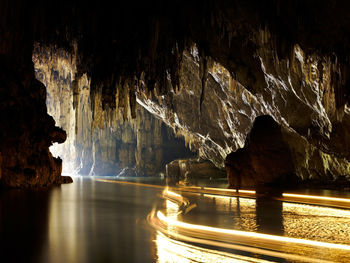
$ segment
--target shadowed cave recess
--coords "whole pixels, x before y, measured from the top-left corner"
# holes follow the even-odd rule
[[[34,187],[71,182],[70,177],[61,176],[63,158],[63,174],[102,175],[155,175],[167,171],[167,176],[183,177],[194,171],[209,171],[220,176],[227,176],[230,187],[290,186],[305,185],[349,187],[350,173],[349,135],[350,119],[349,96],[350,4],[342,1],[231,1],[169,1],[77,2],[21,1],[0,1],[0,108],[0,182],[3,187]]]

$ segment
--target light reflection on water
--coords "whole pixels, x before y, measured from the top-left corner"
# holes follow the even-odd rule
[[[53,189],[49,203],[48,234],[48,241],[40,262],[154,262],[156,259],[154,239],[156,233],[148,227],[145,219],[155,204],[159,201],[160,189],[110,184],[95,181],[90,178],[74,178],[75,182],[70,185],[63,185],[59,188]]]
[[[283,202],[283,225],[286,236],[296,237],[303,236],[304,238],[337,243],[350,244],[350,210],[337,209],[337,208],[320,207],[308,205],[289,203]]]
[[[350,210],[302,204],[283,202],[276,200],[260,199],[256,199],[211,195],[207,195],[194,199],[198,202],[202,202],[208,207],[211,206],[207,204],[215,204],[215,212],[222,216],[232,218],[229,222],[221,221],[220,227],[229,228],[240,230],[266,233],[313,240],[346,244],[350,244]],[[188,221],[194,222],[207,223],[201,220],[195,215],[187,217]]]
[[[346,245],[350,236],[348,224],[343,224],[344,220],[349,223],[350,211],[334,208],[318,207],[307,205],[289,203],[268,199],[261,199],[253,200],[244,198],[228,197],[213,195],[201,195],[191,194],[197,198],[197,202],[201,199],[212,205],[207,207],[215,207],[216,211],[215,217],[220,216],[217,212],[239,213],[240,208],[244,210],[244,206],[254,214],[256,223],[250,223],[254,226],[246,231],[238,231],[232,226],[226,229],[218,226],[215,220],[214,228],[197,222],[192,223],[164,215],[159,211],[151,216],[150,222],[159,230],[170,236],[183,240],[225,248],[240,247],[233,243],[246,245],[238,249],[245,251],[257,251],[266,255],[273,255],[279,258],[287,258],[293,261],[328,262],[350,260],[348,253],[350,247]],[[206,258],[199,247],[191,247],[192,257],[178,252],[187,250],[187,243],[181,243],[172,244],[173,239],[157,237],[158,250],[166,250],[157,253],[160,255],[172,253],[177,257],[180,262],[205,262],[212,261],[211,255]],[[296,220],[288,226],[292,214],[304,220]],[[242,221],[235,221],[238,230],[247,227],[238,224]],[[343,241],[336,235],[343,232]],[[238,202],[233,203],[234,198],[238,201],[242,199],[242,205]],[[274,209],[272,215],[267,208]],[[278,232],[277,234],[272,231],[268,232],[269,228]],[[253,231],[256,225],[259,232]],[[270,235],[259,234],[265,231]],[[295,236],[288,234],[292,230]],[[253,206],[257,211],[250,210]],[[325,220],[333,222],[327,224]],[[225,243],[216,242],[221,240]],[[308,233],[313,233],[312,237]],[[166,247],[163,243],[167,243]]]
[[[229,197],[204,194],[206,195],[195,195],[194,201],[198,202],[200,208],[192,211],[186,217],[195,222],[205,219],[205,224],[243,230],[281,235],[315,240],[330,241],[339,233],[343,233],[337,243],[342,243],[349,236],[349,227],[350,211],[338,209],[288,203],[275,200],[256,199],[237,197]],[[98,234],[101,232],[100,209],[95,203],[99,198],[103,198],[102,207],[109,198],[114,204],[127,202],[131,208],[147,199],[148,194],[154,195],[154,191],[161,191],[151,189],[146,193],[143,187],[133,186],[126,186],[132,197],[124,199],[125,191],[117,196],[113,192],[101,193],[102,188],[100,184],[97,193],[95,188],[98,183],[92,180],[88,184],[84,184],[78,180],[78,185],[73,188],[62,187],[60,192],[53,192],[51,198],[49,225],[49,255],[60,260],[50,262],[59,262],[63,259],[77,259],[81,262],[91,262],[89,248],[97,251],[101,249],[101,238]],[[128,229],[122,236],[126,243],[128,239],[134,239],[134,243],[138,243],[140,247],[147,248],[146,257],[140,253],[139,247],[134,245],[130,248],[125,248],[125,253],[122,257],[119,249],[113,249],[109,243],[110,259],[121,258],[126,262],[148,262],[139,260],[148,257],[151,261],[166,262],[233,262],[264,262],[262,260],[224,252],[213,249],[209,249],[174,240],[159,233],[144,231],[140,225],[133,225],[131,221],[121,224],[116,220],[105,225],[105,230],[112,234],[109,241],[114,244],[115,248],[120,247],[121,238],[116,239],[119,235],[122,229]],[[167,217],[176,220],[183,220],[183,216],[179,214],[179,204],[166,199],[163,205]],[[288,253],[295,253],[296,247],[282,243],[278,248]],[[137,241],[141,236],[135,235],[138,229],[145,236],[149,235],[147,243],[141,243]],[[320,254],[320,250],[315,251],[306,249],[300,253],[304,256],[314,252]],[[176,226],[168,225],[167,230],[171,232],[177,232]],[[136,213],[137,220],[142,220],[145,216]],[[122,214],[128,212],[122,207],[118,212]],[[84,229],[88,229],[88,233],[83,233]],[[336,253],[331,259],[337,259]],[[65,202],[61,203],[63,195]],[[153,248],[156,254],[152,256]],[[150,239],[155,241],[150,243]]]
[[[86,253],[80,253],[80,250],[86,246],[86,238],[79,238],[80,230],[84,226],[82,210],[85,207],[78,201],[84,192],[83,186],[77,177],[78,182],[76,187],[68,187],[62,186],[60,191],[53,191],[51,196],[48,234],[49,238],[49,255],[54,255],[63,251],[66,258],[69,259],[79,259],[80,262],[86,261]],[[92,224],[90,229],[95,229],[95,213],[92,211],[89,215],[89,220]],[[94,190],[95,182],[91,181],[90,191],[92,198],[94,195]],[[65,200],[61,200],[63,196]],[[91,207],[93,211],[95,209]]]
[[[222,196],[206,194],[205,193],[204,197],[214,199],[217,208],[216,209],[217,212],[222,212],[229,211],[231,219],[233,216],[233,220],[231,222],[231,228],[235,229],[239,229],[249,231],[257,231],[256,210],[256,199],[233,197]]]
[[[197,203],[198,207],[183,215],[179,215],[177,203],[169,201],[162,201],[159,197],[163,189],[139,186],[111,184],[93,181],[89,178],[75,178],[75,183],[55,188],[45,193],[16,191],[0,194],[0,239],[5,246],[0,247],[2,258],[9,254],[14,259],[20,250],[21,262],[64,262],[156,262],[227,262],[248,260],[230,253],[215,251],[214,247],[200,247],[188,243],[173,240],[161,235],[147,225],[144,218],[157,206],[164,210],[166,215],[176,220],[218,227],[288,236],[335,243],[349,244],[350,228],[350,211],[341,209],[286,203],[275,200],[254,199],[222,196],[184,194],[192,202]],[[326,249],[320,249],[315,252],[327,259],[341,261],[343,256]],[[279,248],[292,253],[298,248],[282,243]],[[303,255],[314,254],[313,250],[305,250]]]

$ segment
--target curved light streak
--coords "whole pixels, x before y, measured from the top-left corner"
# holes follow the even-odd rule
[[[155,220],[155,210],[149,215],[148,219],[158,231],[163,232],[168,235],[180,240],[188,242],[206,245],[242,251],[248,252],[253,254],[257,254],[269,256],[278,258],[282,258],[294,260],[307,262],[322,263],[329,263],[334,261],[330,261],[322,259],[316,259],[305,256],[298,255],[260,248],[243,245],[228,243],[217,240],[211,240],[185,235],[179,233],[176,228],[176,224],[169,228],[169,224],[165,230],[162,225],[156,221],[162,221],[162,217],[167,221],[176,221],[187,226],[191,226],[192,224],[185,223],[174,220],[170,220],[172,219],[167,220],[165,216],[158,217],[158,220]],[[160,214],[162,214],[159,210]],[[175,231],[168,231],[173,230]],[[249,261],[252,262],[252,260]]]
[[[169,262],[170,257],[173,262],[218,262],[237,262],[235,263],[243,262],[270,263],[271,261],[261,259],[257,259],[246,256],[233,254],[226,252],[204,248],[189,244],[169,238],[160,232],[158,230],[155,242],[157,246],[158,262]]]
[[[188,205],[189,205],[189,200],[181,195],[169,190],[166,188],[162,193],[163,197],[172,201],[178,204],[179,208],[180,206],[184,207]]]
[[[163,197],[179,205],[178,212],[176,212],[176,205],[167,201],[167,217],[160,211],[152,213],[149,217],[149,222],[157,229],[172,238],[184,241],[200,244],[249,252],[253,254],[257,254],[300,261],[315,262],[333,262],[324,259],[322,255],[329,254],[331,260],[345,259],[349,260],[350,245],[331,243],[298,238],[250,232],[239,230],[219,228],[187,223],[178,220],[177,216],[182,213],[186,213],[191,209],[189,201],[181,195],[170,190],[186,191],[186,188],[178,187],[168,187],[163,192]],[[287,202],[291,200],[302,202],[297,198],[312,199],[316,205],[316,200],[325,200],[329,201],[350,203],[350,199],[343,198],[329,197],[284,193],[283,196]],[[213,194],[216,190],[218,196],[226,196],[225,191],[230,192],[236,191],[231,189],[213,188],[206,188],[194,188],[200,192],[205,192]],[[112,182],[147,187],[160,188],[164,189],[164,186],[158,186],[140,183],[122,182]],[[255,191],[249,190],[240,190],[240,193],[251,194],[255,194]],[[340,252],[330,251],[326,249],[335,249]],[[112,181],[103,179],[99,181],[111,182]],[[322,248],[314,251],[312,247]],[[300,247],[290,245],[292,244],[299,245]],[[313,251],[317,252],[315,256]]]
[[[167,217],[160,211],[157,212],[157,217],[162,221],[175,226],[186,229],[197,230],[201,231],[214,233],[223,234],[241,237],[247,237],[259,239],[267,241],[276,241],[290,243],[328,248],[347,250],[350,251],[350,246],[348,245],[323,242],[310,240],[294,238],[265,234],[253,232],[248,232],[230,229],[226,229],[206,226],[187,223],[172,219]]]

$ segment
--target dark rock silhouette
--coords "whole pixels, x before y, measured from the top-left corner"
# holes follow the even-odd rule
[[[230,186],[231,188],[252,187],[256,187],[263,184],[282,183],[286,184],[294,172],[294,167],[290,150],[288,145],[284,140],[281,129],[283,128],[270,116],[264,115],[256,118],[254,122],[251,130],[247,137],[244,148],[238,150],[228,155],[225,163]]]

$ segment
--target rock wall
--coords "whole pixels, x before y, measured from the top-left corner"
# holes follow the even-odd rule
[[[232,77],[226,69],[218,63],[210,62],[204,91],[202,80],[202,67],[196,47],[184,53],[180,81],[180,90],[172,89],[168,96],[159,96],[154,99],[139,92],[137,100],[151,112],[164,120],[178,134],[183,134],[193,149],[198,149],[201,157],[212,161],[218,167],[224,167],[224,162],[227,154],[236,151],[244,146],[247,135],[252,127],[255,118],[261,115],[269,115],[292,134],[289,142],[293,141],[299,148],[293,152],[296,167],[293,171],[298,177],[305,180],[309,179],[322,178],[326,180],[333,180],[339,176],[344,176],[349,179],[350,172],[348,162],[349,155],[346,146],[349,142],[346,130],[349,120],[348,106],[336,107],[334,76],[335,63],[330,60],[316,55],[306,55],[297,44],[292,51],[290,59],[279,60],[277,55],[274,51],[273,42],[268,32],[261,30],[256,36],[256,42],[259,47],[257,54],[261,63],[261,69],[264,73],[264,83],[253,90],[249,91]]]
[[[57,148],[58,154],[71,162],[64,166],[64,172],[87,174],[119,174],[122,168],[135,168],[136,173],[155,174],[164,163],[164,145],[170,145],[165,126],[160,120],[173,129],[175,136],[184,138],[190,149],[198,151],[200,159],[209,160],[219,168],[223,168],[227,154],[242,148],[255,119],[261,115],[269,115],[294,135],[289,140],[306,147],[297,150],[293,173],[304,180],[312,178],[327,178],[332,180],[341,175],[347,176],[347,157],[348,159],[346,129],[349,118],[347,107],[337,108],[334,89],[334,62],[315,55],[307,55],[296,45],[290,58],[279,60],[274,50],[272,40],[268,31],[261,30],[255,37],[259,48],[257,54],[261,63],[261,69],[264,74],[264,83],[250,91],[233,78],[225,68],[208,57],[205,70],[195,45],[183,54],[180,75],[179,89],[173,88],[170,76],[167,84],[170,88],[170,93],[163,94],[159,86],[150,93],[144,91],[142,83],[136,82],[136,99],[139,105],[133,113],[130,107],[131,87],[132,83],[126,83],[112,94],[102,86],[94,90],[90,89],[91,83],[86,74],[78,76],[76,69],[76,57],[61,50],[36,48],[34,59],[38,77],[48,88],[48,108],[59,124],[68,131],[68,139],[66,144]],[[316,155],[309,153],[316,151],[322,160],[331,160],[342,164],[339,169],[328,169],[329,162],[319,162]],[[177,146],[173,145],[174,156],[180,157]]]
[[[68,53],[61,49],[50,48],[37,45],[33,54],[33,59],[35,63],[36,77],[46,85],[48,94],[47,99],[48,113],[53,116],[57,124],[67,131],[67,139],[64,144],[56,145],[50,148],[53,153],[64,160],[63,169],[63,174],[102,175],[154,175],[164,171],[166,163],[180,157],[192,156],[196,155],[185,147],[184,141],[175,137],[172,130],[167,129],[164,123],[139,106],[135,106],[135,117],[134,119],[128,103],[122,106],[120,105],[129,99],[129,90],[126,94],[120,95],[122,101],[116,101],[116,95],[104,94],[104,86],[92,92],[90,88],[91,82],[86,74],[77,77],[76,62],[76,55]]]
[[[29,67],[18,70],[17,65],[1,56],[0,83],[0,120],[2,128],[0,135],[0,151],[1,155],[0,168],[0,185],[6,187],[28,187],[45,186],[62,183],[65,179],[61,175],[62,163],[61,159],[53,157],[49,150],[49,146],[54,142],[63,143],[66,138],[66,133],[61,129],[55,126],[55,122],[53,118],[47,114],[45,102],[46,96],[46,90],[43,84],[35,79],[33,70]]]
[[[228,155],[225,163],[230,186],[233,188],[260,188],[266,186],[295,187],[303,181],[313,181],[314,186],[319,187],[321,185],[329,187],[333,184],[343,181],[349,180],[350,163],[343,158],[338,158],[334,155],[325,153],[313,145],[290,128],[279,125],[270,115],[264,115],[256,118],[252,128],[246,139],[244,148],[240,149]]]

